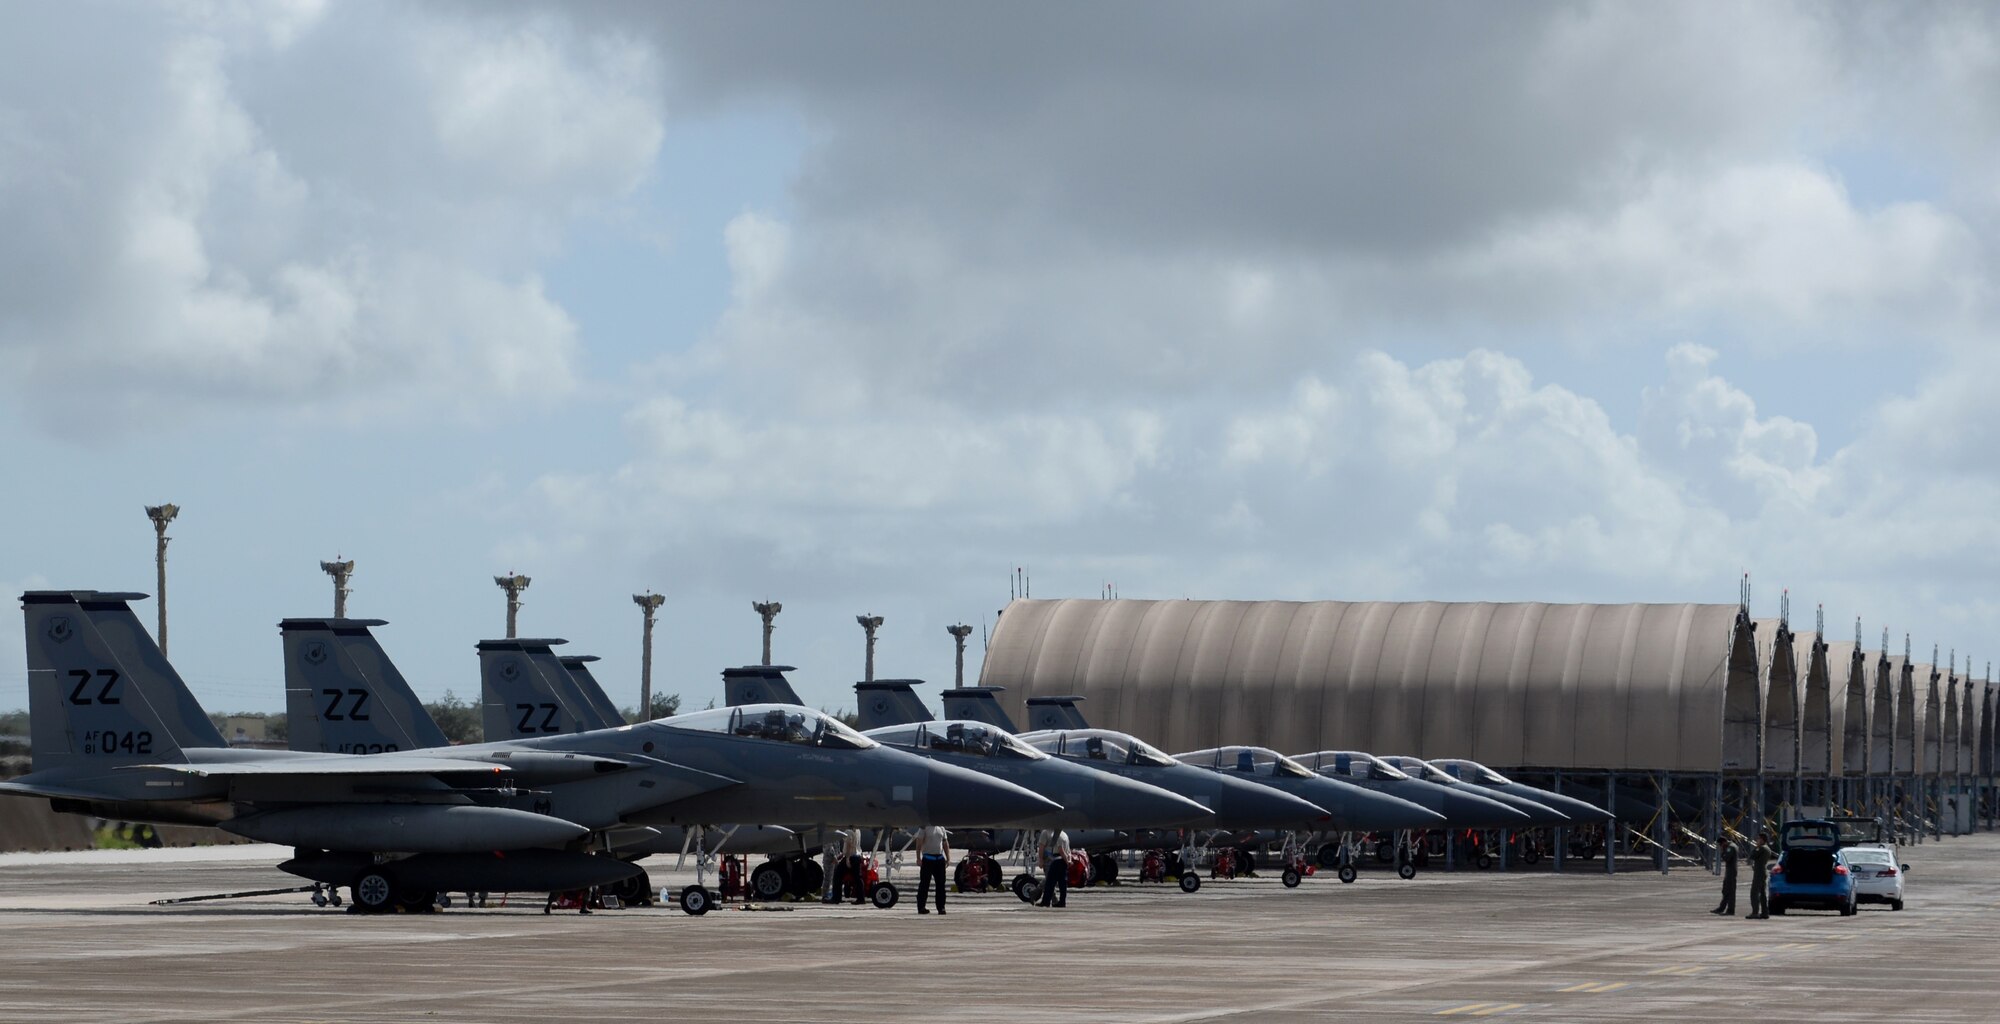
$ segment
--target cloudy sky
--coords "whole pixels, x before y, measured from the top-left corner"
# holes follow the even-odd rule
[[[880,4],[217,4],[13,6],[0,38],[0,588],[154,589],[146,503],[179,502],[170,563],[173,658],[211,710],[281,708],[278,618],[331,610],[320,558],[359,560],[350,613],[391,620],[378,634],[423,694],[478,692],[473,642],[503,630],[499,572],[531,575],[522,629],[597,655],[614,698],[636,701],[639,621],[630,593],[666,593],[656,676],[700,705],[718,694],[717,669],[757,657],[756,598],[784,601],[777,644],[810,702],[851,707],[863,611],[885,615],[878,674],[950,679],[950,622],[989,625],[1020,565],[1039,596],[1171,597],[1728,602],[1749,570],[1762,616],[1790,586],[1798,619],[1823,601],[1832,634],[1883,630],[1991,658],[2000,560],[1995,245],[2000,218],[2000,21],[1974,5]],[[0,709],[26,705],[19,618],[0,615]]]

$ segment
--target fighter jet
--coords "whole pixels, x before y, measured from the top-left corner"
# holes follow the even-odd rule
[[[1466,828],[1517,827],[1529,824],[1529,815],[1461,786],[1445,786],[1416,779],[1380,758],[1359,751],[1322,751],[1316,753],[1294,756],[1293,760],[1320,774],[1351,781],[1366,788],[1396,796],[1442,814],[1449,826]]]
[[[1589,802],[1515,781],[1480,763],[1465,759],[1433,759],[1431,763],[1461,782],[1495,792],[1528,799],[1555,808],[1577,822],[1603,823],[1612,819],[1610,813]]]
[[[590,852],[598,835],[624,825],[771,818],[974,824],[1038,815],[1052,809],[1045,799],[1007,783],[882,747],[837,722],[803,708],[770,707],[719,719],[712,713],[572,736],[461,746],[432,751],[339,755],[229,749],[127,603],[145,595],[41,590],[24,595],[33,771],[0,785],[0,793],[50,799],[57,810],[141,821],[213,825],[250,838],[299,848],[280,869],[328,884],[352,884],[357,907],[430,906],[437,890],[562,890],[611,883],[635,873],[631,864]]]
[[[384,620],[296,618],[279,623],[284,645],[289,745],[292,750],[329,753],[371,753],[443,749],[450,745],[420,699],[373,636],[371,628],[387,624]],[[565,661],[584,663],[595,658],[556,659],[550,645],[565,642],[522,639],[479,643],[488,740],[533,738],[552,734],[584,731],[584,727],[617,727],[626,723],[588,673],[577,683]],[[698,845],[687,828],[634,826],[609,830],[602,836],[610,853],[633,863],[653,854],[685,853]],[[735,852],[762,853],[795,851],[801,839],[784,826],[720,826],[717,847],[706,851],[712,857],[725,842]],[[609,889],[631,906],[652,902],[651,877],[643,868]],[[562,674],[563,686],[537,689],[545,671]],[[584,704],[581,715],[554,701],[566,700]]]
[[[1332,812],[1332,831],[1382,831],[1443,826],[1444,815],[1407,800],[1312,772],[1299,763],[1269,748],[1249,746],[1227,746],[1173,755],[1178,761],[1220,772],[1230,772],[1314,802]]]
[[[1558,826],[1571,823],[1570,816],[1551,804],[1489,786],[1475,786],[1462,780],[1455,774],[1420,758],[1392,754],[1381,759],[1415,779],[1451,788],[1463,787],[1463,791],[1470,792],[1513,808],[1526,816],[1530,825]]]

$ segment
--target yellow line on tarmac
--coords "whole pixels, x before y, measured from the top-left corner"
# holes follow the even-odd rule
[[[1647,973],[1656,975],[1690,976],[1708,971],[1710,967],[1695,965],[1681,965],[1657,969]]]
[[[1760,960],[1771,956],[1771,952],[1745,952],[1727,955],[1717,958],[1722,961],[1741,962],[1746,962]]]
[[[1471,1012],[1481,1008],[1500,1004],[1495,1004],[1483,1002],[1463,1005],[1456,1007],[1438,1011],[1435,1015],[1453,1015]]]
[[[1619,990],[1623,988],[1631,986],[1632,982],[1621,981],[1617,982],[1600,983],[1597,987],[1588,990],[1596,993],[1605,993]]]
[[[1469,1016],[1484,1017],[1523,1008],[1528,1004],[1522,1003],[1505,1003],[1494,1005],[1486,1009],[1475,1011]]]

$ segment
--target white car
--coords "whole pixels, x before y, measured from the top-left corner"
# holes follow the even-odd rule
[[[1892,911],[1901,911],[1904,905],[1904,880],[1909,866],[1897,862],[1894,850],[1884,845],[1867,844],[1844,848],[1839,853],[1840,861],[1846,865],[1852,875],[1857,903],[1888,903]]]

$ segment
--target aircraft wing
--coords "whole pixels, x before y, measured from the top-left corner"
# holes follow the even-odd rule
[[[145,764],[122,766],[120,770],[147,769],[176,772],[203,777],[252,777],[394,775],[477,774],[491,776],[509,774],[507,766],[468,759],[392,754],[342,755],[237,762]]]
[[[0,782],[0,794],[12,794],[42,798],[88,800],[104,800],[105,794],[101,792],[67,787],[32,783],[25,784],[17,781]]]

